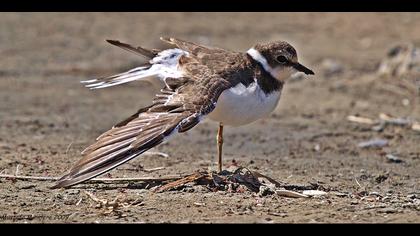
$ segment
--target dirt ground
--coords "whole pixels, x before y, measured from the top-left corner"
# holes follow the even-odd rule
[[[290,222],[420,222],[420,133],[409,127],[390,125],[379,131],[372,129],[370,125],[347,121],[349,114],[377,119],[381,113],[420,121],[419,94],[410,76],[378,76],[376,72],[380,62],[395,44],[409,42],[420,45],[420,14],[416,13],[53,13],[0,13],[0,50],[1,54],[0,81],[0,173],[32,176],[61,176],[80,158],[80,151],[95,140],[97,136],[150,102],[155,92],[150,85],[138,82],[102,90],[90,91],[82,86],[79,81],[124,71],[141,63],[142,59],[106,43],[104,39],[116,39],[148,47],[161,47],[159,36],[173,36],[192,41],[235,50],[245,51],[256,43],[282,39],[288,41],[297,48],[301,62],[314,70],[317,75],[310,79],[293,79],[285,86],[279,105],[270,117],[239,128],[225,127],[224,164],[227,168],[234,159],[240,165],[267,175],[283,183],[298,186],[310,185],[328,193],[322,196],[307,198],[287,198],[275,194],[263,196],[251,192],[235,193],[224,191],[213,192],[208,189],[195,187],[155,194],[144,186],[133,183],[84,183],[69,189],[49,189],[53,182],[0,178],[0,222],[171,222],[175,223],[198,222],[248,222],[267,223]],[[103,177],[125,177],[162,176],[191,173],[216,167],[216,139],[217,123],[205,121],[187,133],[178,135],[152,151],[167,153],[168,157],[156,155],[143,155],[121,166]],[[94,194],[97,198],[111,201],[118,197],[128,203],[113,211],[97,204],[85,192]],[[385,139],[389,144],[376,148],[359,148],[358,143],[372,139]],[[386,158],[391,153],[403,161],[392,162]],[[151,173],[143,171],[141,167],[147,169],[165,167]]]

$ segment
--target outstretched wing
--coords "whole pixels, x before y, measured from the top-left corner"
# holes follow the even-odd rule
[[[150,50],[139,46],[135,47],[129,44],[121,42],[117,40],[105,40],[109,43],[113,45],[121,48],[127,51],[134,53],[138,55],[143,56],[149,59],[151,59],[157,55],[160,51],[161,50],[154,49]]]
[[[209,77],[210,73],[202,73],[206,77],[194,78],[186,78],[182,80],[177,79],[172,81],[171,85],[163,89],[156,96],[151,106],[141,109],[135,114],[126,120],[118,124],[108,131],[98,137],[96,142],[88,147],[82,152],[83,157],[68,173],[58,180],[56,184],[53,188],[68,187],[95,177],[116,167],[128,161],[168,139],[173,134],[177,132],[184,132],[190,129],[200,122],[202,118],[213,110],[221,92],[231,86],[228,81],[215,75]]]
[[[224,49],[214,47],[210,47],[196,44],[196,43],[191,42],[175,38],[169,38],[161,37],[160,39],[164,42],[174,45],[178,48],[187,52],[197,57],[200,57],[202,53],[203,54],[215,54],[223,52],[224,53],[230,52]]]
[[[159,74],[157,70],[150,70],[152,65],[149,61],[142,65],[126,72],[106,77],[82,81],[81,82],[88,88],[93,89],[97,89],[111,87],[116,85],[123,84],[133,81],[140,80],[144,80],[152,82],[156,81],[155,84],[159,84],[155,77]],[[157,56],[161,50],[155,49],[147,49],[139,46],[135,47],[129,44],[125,43],[115,40],[105,40],[109,43],[113,45],[121,48],[125,50],[144,57],[150,60]],[[152,79],[155,78],[155,80]]]

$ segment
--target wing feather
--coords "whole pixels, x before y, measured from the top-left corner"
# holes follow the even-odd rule
[[[202,117],[212,111],[221,92],[229,87],[228,83],[224,80],[215,76],[212,80],[205,80],[198,78],[193,79],[194,83],[185,83],[181,86],[177,86],[177,90],[164,89],[159,93],[151,106],[141,109],[132,116],[116,125],[111,129],[98,137],[96,142],[89,146],[82,152],[83,158],[76,163],[67,174],[60,178],[52,188],[68,187],[95,177],[117,167],[126,162],[165,141],[175,132],[184,132],[192,128],[199,123]],[[200,84],[204,81],[210,84]]]
[[[113,45],[121,48],[125,50],[147,58],[150,59],[154,57],[158,54],[160,50],[153,49],[153,50],[146,49],[142,47],[138,46],[139,47],[135,47],[129,44],[120,42],[121,41],[115,40],[105,40],[109,43]]]

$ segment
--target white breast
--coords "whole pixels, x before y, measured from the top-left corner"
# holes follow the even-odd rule
[[[236,86],[222,92],[216,104],[216,108],[207,116],[212,120],[221,122],[225,125],[238,126],[248,124],[268,115],[276,108],[280,97],[280,91],[274,91],[267,95],[261,89],[255,81],[247,87],[240,83]]]

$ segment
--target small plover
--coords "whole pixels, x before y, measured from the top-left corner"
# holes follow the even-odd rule
[[[147,58],[148,63],[123,73],[108,77],[90,80],[82,81],[88,88],[93,89],[105,88],[138,80],[147,80],[162,88],[156,95],[151,105],[140,109],[134,114],[98,137],[95,143],[89,146],[82,152],[83,158],[76,163],[67,173],[56,182],[54,188],[67,187],[80,183],[102,174],[138,156],[146,151],[167,140],[174,134],[184,132],[192,128],[205,118],[217,121],[219,125],[217,137],[218,155],[218,170],[222,170],[223,126],[239,126],[251,123],[270,114],[277,106],[284,83],[293,73],[298,72],[313,75],[313,71],[299,63],[296,50],[288,42],[278,41],[265,44],[257,44],[246,52],[235,52],[218,48],[205,46],[174,38],[160,38],[165,42],[175,46],[175,48],[163,50],[151,50],[140,47],[136,47],[113,40],[106,40],[112,44]]]

